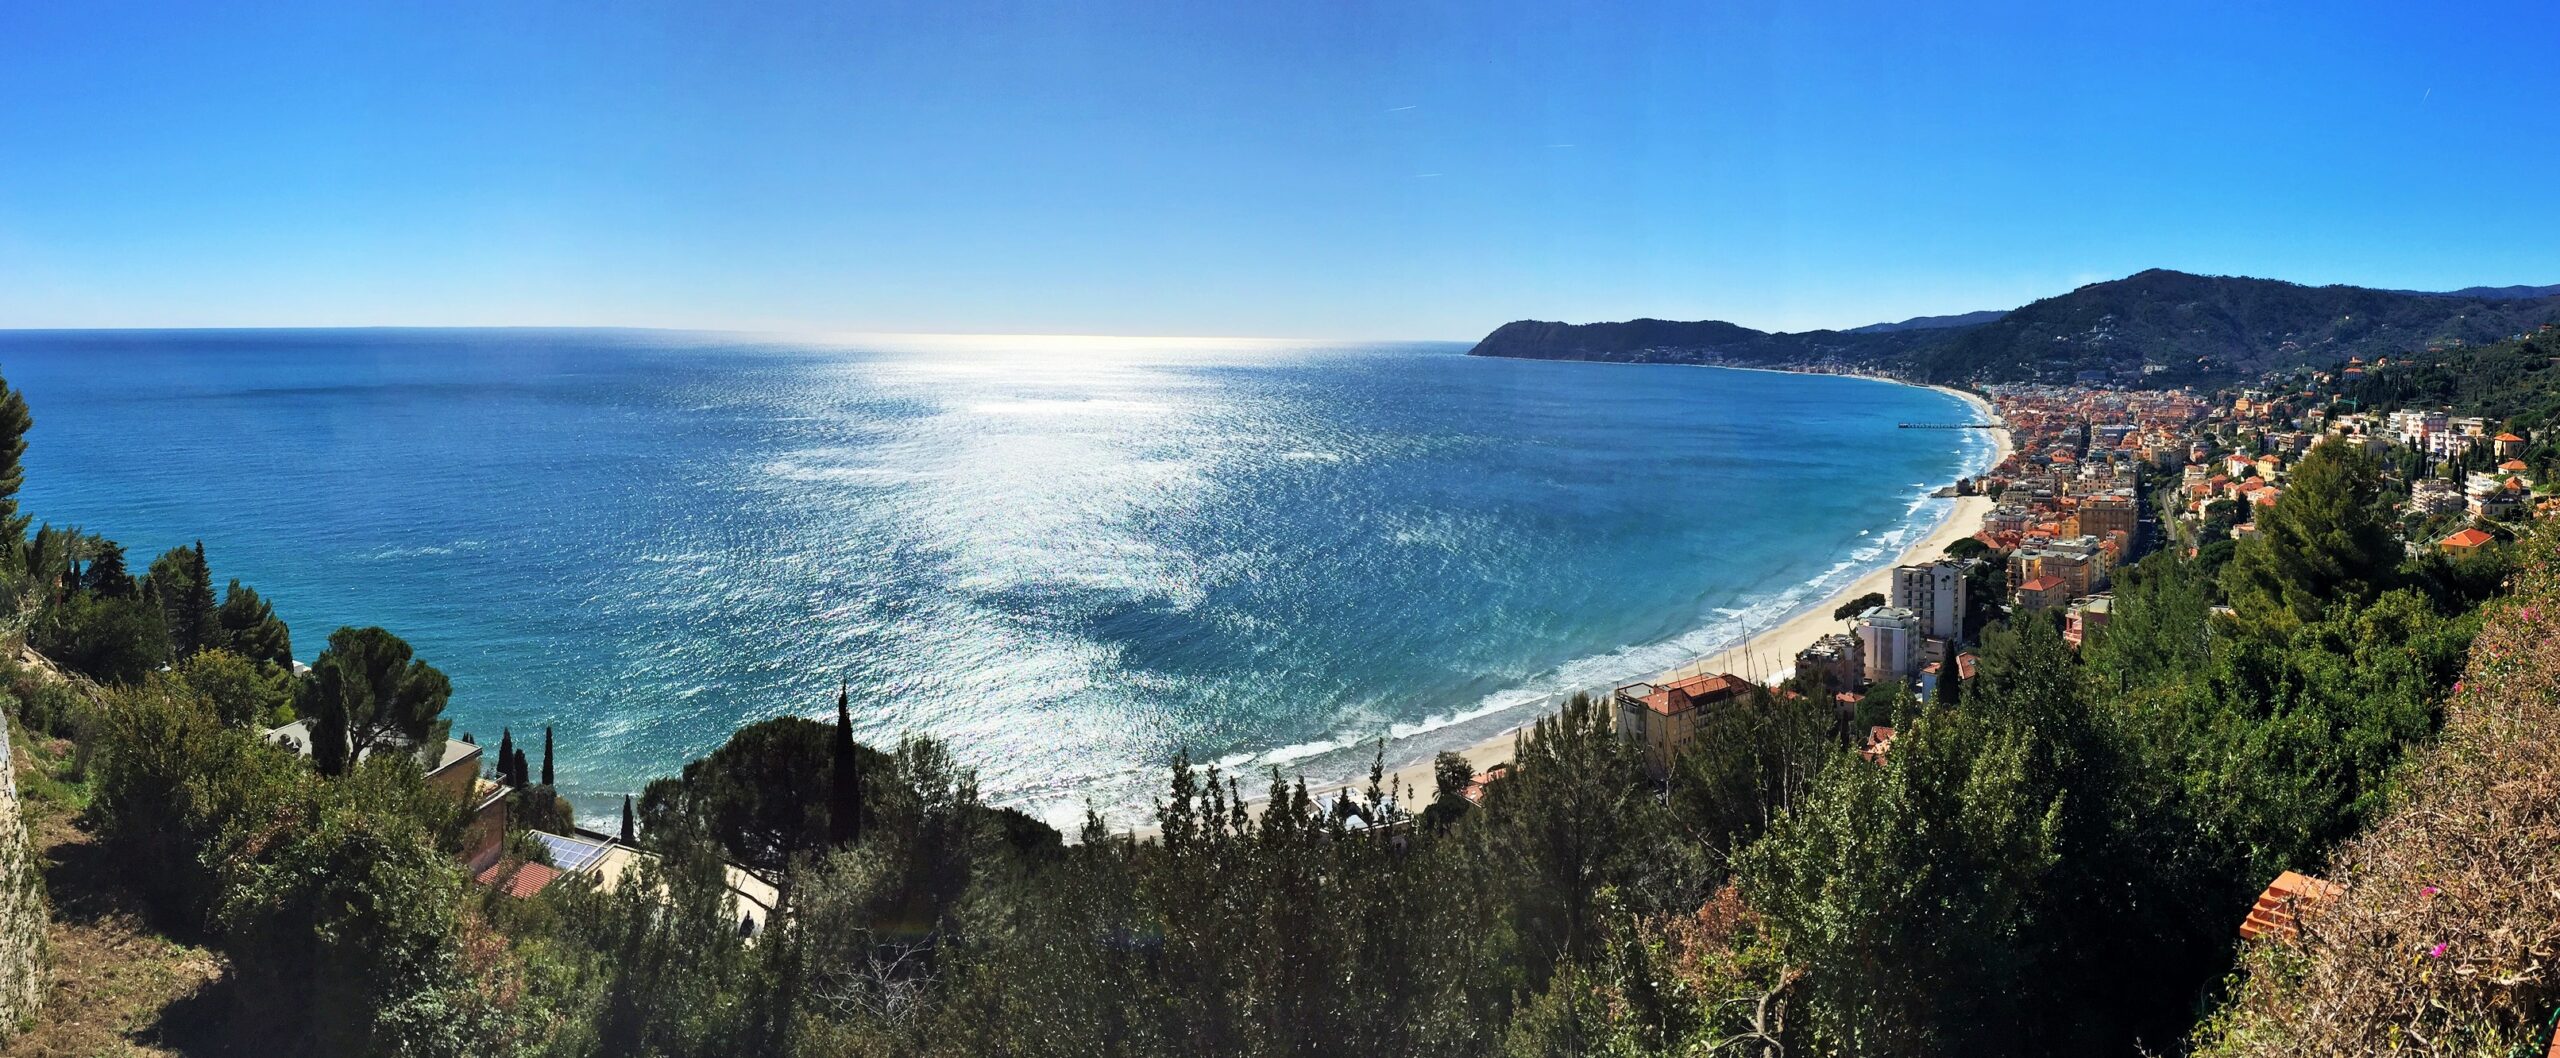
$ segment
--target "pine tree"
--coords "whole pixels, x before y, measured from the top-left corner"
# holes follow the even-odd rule
[[[541,767],[541,786],[550,787],[554,785],[553,735],[551,726],[546,725],[544,732],[544,754]]]
[[[130,598],[137,592],[135,582],[128,569],[124,548],[113,541],[99,541],[97,553],[90,561],[87,569],[80,582],[80,587],[94,594],[108,598]]]
[[[829,807],[829,838],[833,844],[841,846],[859,843],[861,836],[861,786],[860,763],[850,729],[849,683],[841,687],[837,704],[838,715],[833,750]]]
[[[24,397],[0,379],[0,538],[15,541],[24,539],[30,519],[19,513],[16,495],[24,480],[21,458],[27,448],[26,435],[33,422]]]
[[[274,614],[273,607],[254,590],[243,585],[235,578],[228,583],[216,619],[222,644],[232,652],[254,661],[288,670],[292,664],[290,632],[285,623]]]

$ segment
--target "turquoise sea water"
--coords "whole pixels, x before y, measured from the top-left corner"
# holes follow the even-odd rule
[[[1708,369],[1486,360],[1448,343],[1374,345],[1159,339],[897,338],[802,340],[651,331],[0,332],[0,367],[36,413],[22,501],[33,516],[122,540],[138,568],[161,549],[202,538],[220,581],[237,576],[273,597],[306,661],[339,624],[385,624],[452,677],[457,731],[558,729],[560,784],[595,816],[751,720],[786,713],[829,716],[838,680],[850,680],[866,738],[885,744],[908,730],[947,738],[994,799],[1066,821],[1088,802],[1133,819],[1176,751],[1256,771],[1273,763],[1320,780],[1363,772],[1383,736],[1391,765],[1522,722],[1545,695],[1652,671],[1710,650],[1878,565],[1945,514],[1927,494],[1988,458],[1975,431],[1897,431],[1897,421],[1970,419],[1960,401],[1926,390],[1864,380]]]

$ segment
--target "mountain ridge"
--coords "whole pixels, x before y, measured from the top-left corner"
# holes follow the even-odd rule
[[[2149,269],[2123,278],[2094,283],[2003,312],[1927,317],[1842,331],[1766,332],[1723,321],[1638,320],[1579,324],[1526,320],[1503,324],[1477,343],[1469,355],[1538,359],[1721,364],[1862,371],[1931,382],[1984,382],[2074,378],[2153,379],[2162,384],[2225,381],[2271,371],[2495,341],[2560,320],[2560,291],[2521,286],[2448,292],[2409,292],[2337,284],[2313,286],[2278,280]]]

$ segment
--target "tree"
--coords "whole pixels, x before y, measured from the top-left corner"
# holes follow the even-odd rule
[[[353,763],[377,748],[425,745],[450,694],[450,681],[439,671],[414,657],[410,645],[381,627],[342,628],[332,633],[305,686],[301,714],[312,717],[313,759],[325,775],[345,774]]]
[[[125,552],[122,546],[112,541],[100,540],[97,544],[79,584],[80,588],[104,598],[122,599],[135,597],[138,591],[137,584],[127,567]]]
[[[780,872],[795,856],[824,849],[833,843],[831,782],[832,734],[828,726],[802,717],[777,717],[740,728],[717,750],[686,765],[679,777],[654,781],[643,790],[638,807],[642,829],[654,837],[676,833],[689,825],[709,835],[732,860],[758,870]]]
[[[1839,620],[1849,620],[1870,609],[1885,605],[1887,601],[1886,596],[1880,593],[1870,592],[1841,605],[1833,611],[1833,618]]]
[[[2329,606],[2361,607],[2390,587],[2401,556],[2380,486],[2381,468],[2360,446],[2333,439],[2316,446],[2296,467],[2280,500],[2257,516],[2258,532],[2239,542],[2221,578],[2227,599],[2242,621],[2280,632],[2318,620]]]
[[[502,736],[493,765],[495,780],[512,785],[514,781],[513,769],[515,751],[510,728],[502,727]]]
[[[619,838],[623,844],[630,845],[636,842],[633,802],[631,796],[626,793],[622,805]]]
[[[1674,769],[1672,806],[1717,863],[1757,838],[1803,796],[1820,770],[1839,752],[1834,709],[1828,698],[1811,698],[1756,689],[1709,709]]]
[[[263,727],[292,698],[285,675],[272,669],[263,668],[234,653],[219,648],[206,650],[180,663],[174,674],[185,689],[224,723],[236,727]]]
[[[1434,758],[1434,799],[1423,811],[1424,822],[1435,829],[1444,829],[1466,814],[1473,807],[1466,797],[1467,790],[1474,782],[1475,767],[1464,755],[1454,751],[1442,751]]]
[[[19,513],[16,495],[25,480],[21,460],[27,446],[26,436],[32,425],[32,417],[23,395],[0,378],[0,537],[14,542],[25,537],[30,519]]]
[[[199,651],[220,644],[216,603],[202,545],[200,540],[191,548],[176,548],[162,554],[151,563],[145,591],[157,600],[164,612],[173,657],[184,659]]]
[[[228,584],[216,620],[227,649],[252,661],[286,670],[292,668],[291,643],[288,627],[275,614],[272,606],[254,590],[233,579]]]
[[[553,787],[554,781],[553,732],[550,725],[546,725],[544,731],[544,752],[541,768],[541,785],[545,787]]]
[[[862,835],[862,784],[861,763],[850,728],[848,683],[840,687],[831,756],[828,828],[829,842],[838,847],[860,843]]]
[[[77,593],[46,609],[31,632],[31,643],[46,656],[76,672],[106,683],[136,683],[167,661],[170,654],[168,636],[159,607],[139,598],[109,598]]]

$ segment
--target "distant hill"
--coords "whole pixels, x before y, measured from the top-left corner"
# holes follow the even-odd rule
[[[1879,323],[1849,329],[1847,333],[1858,334],[1888,333],[1897,331],[1922,330],[1972,326],[1994,321],[2005,315],[2008,310],[1984,310],[1953,315],[1923,316],[1892,323]]]
[[[2560,284],[2541,286],[2512,285],[2496,287],[2476,286],[2448,292],[2398,291],[2392,292],[2446,297],[2469,298],[2488,300],[2519,300],[2552,297],[2560,294]]]
[[[1475,346],[1475,356],[1814,367],[1862,370],[1938,382],[2069,378],[2089,374],[2173,383],[2250,377],[2266,371],[2335,364],[2351,356],[2405,355],[2434,345],[2490,343],[2560,319],[2560,293],[2523,297],[2401,292],[2339,285],[2314,287],[2274,280],[2150,270],[2043,300],[1976,322],[1917,327],[1895,324],[1846,331],[1764,332],[1721,321],[1681,322],[1654,320],[1588,324],[1517,321],[1498,328]]]

